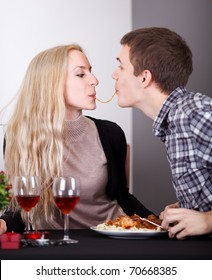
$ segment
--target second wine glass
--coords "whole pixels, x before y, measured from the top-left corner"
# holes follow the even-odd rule
[[[64,215],[64,236],[62,240],[58,241],[66,244],[77,243],[78,241],[79,240],[74,240],[70,238],[69,237],[69,214],[74,208],[78,202],[80,197],[80,192],[79,181],[77,180],[73,177],[55,177],[53,181],[53,188],[52,186],[53,195],[55,203],[58,208]]]

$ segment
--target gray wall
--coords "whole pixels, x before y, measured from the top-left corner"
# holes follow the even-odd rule
[[[211,54],[212,48],[212,1],[206,0],[132,0],[132,29],[136,29],[141,27],[156,26],[167,27],[177,32],[185,38],[193,53],[194,70],[187,87],[188,89],[201,92],[212,97],[212,92],[211,88],[212,84],[211,74],[212,64],[212,58]],[[133,110],[133,150],[133,165],[132,169],[133,181],[133,193],[147,206],[158,214],[163,210],[164,206],[176,201],[175,193],[172,186],[170,169],[166,157],[165,149],[162,143],[152,134],[152,120],[148,119],[143,113],[138,110]]]

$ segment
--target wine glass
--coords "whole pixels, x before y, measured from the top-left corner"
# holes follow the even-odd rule
[[[28,234],[30,233],[30,210],[34,207],[35,207],[38,202],[40,198],[41,188],[41,178],[38,176],[16,176],[14,180],[14,186],[13,184],[14,194],[19,205],[19,206],[25,210],[27,214],[27,218],[26,227],[25,233]]]
[[[78,202],[80,197],[80,194],[79,181],[77,180],[73,177],[55,177],[53,181],[53,188],[52,188],[54,200],[56,205],[60,211],[64,214],[64,236],[62,240],[58,241],[66,244],[77,243],[79,242],[77,241],[69,238],[69,214],[74,208]]]

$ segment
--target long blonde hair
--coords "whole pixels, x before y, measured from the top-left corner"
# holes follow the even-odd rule
[[[84,52],[78,44],[65,45],[59,46],[44,51],[35,56],[29,65],[19,92],[17,103],[13,114],[6,128],[5,170],[9,181],[12,184],[16,175],[34,175],[41,176],[42,180],[42,197],[34,212],[34,219],[38,219],[40,215],[45,215],[46,219],[53,214],[53,199],[51,191],[52,179],[56,176],[60,176],[62,172],[63,148],[63,138],[62,140],[65,114],[64,86],[67,73],[67,61],[68,53],[72,50],[78,50]],[[11,209],[13,210],[18,206],[14,198],[11,203]]]

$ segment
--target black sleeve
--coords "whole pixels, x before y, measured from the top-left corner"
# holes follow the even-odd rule
[[[126,137],[122,128],[115,123],[108,121],[104,121],[93,119],[96,123],[102,145],[107,159],[108,169],[108,182],[106,191],[108,196],[112,200],[116,199],[123,210],[126,214],[130,215],[137,214],[142,217],[146,217],[149,215],[154,213],[145,207],[136,197],[129,193],[129,188],[128,190],[125,171],[125,166],[127,147]]]
[[[12,232],[12,231],[21,233],[22,232],[24,231],[25,227],[25,225],[21,217],[21,216],[20,212],[16,212],[14,213],[9,211],[5,211],[0,218],[1,219],[5,221],[7,226],[7,232]],[[6,143],[6,139],[4,136],[3,147],[3,155],[5,156]]]
[[[114,159],[113,166],[113,168],[115,163],[116,165],[117,172],[116,176],[118,177],[118,187],[116,195],[116,198],[119,204],[122,208],[125,213],[130,216],[136,214],[142,217],[146,217],[151,214],[155,214],[154,213],[145,207],[135,196],[130,193],[128,187],[127,188],[126,173],[125,166],[126,160],[127,144],[125,135],[123,130],[119,127],[118,126],[119,133],[113,133],[112,136],[111,142],[114,149],[113,152],[115,156]],[[119,135],[119,137],[116,136]]]
[[[142,217],[146,217],[151,214],[155,214],[154,213],[145,207],[135,196],[130,193],[128,187],[127,187],[125,170],[126,152],[126,147],[127,145],[125,136],[123,130],[120,135],[120,141],[117,146],[116,157],[116,162],[118,173],[119,183],[119,187],[116,198],[119,204],[127,215],[130,215],[137,214]]]
[[[25,225],[21,217],[21,216],[20,212],[15,212],[15,213],[8,211],[6,211],[0,218],[1,219],[2,219],[6,222],[7,228],[7,232],[11,232],[12,231],[20,233],[24,231],[25,227]]]
[[[123,210],[126,214],[131,216],[132,215],[137,214],[142,217],[146,217],[151,214],[155,214],[144,206],[134,195],[130,194],[127,188],[124,188],[120,189],[118,194],[117,196],[117,200],[119,204],[122,208]]]

